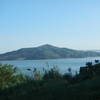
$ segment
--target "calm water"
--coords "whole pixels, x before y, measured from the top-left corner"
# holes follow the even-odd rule
[[[73,72],[78,71],[81,66],[85,66],[85,63],[89,61],[94,61],[96,59],[100,60],[100,57],[97,57],[93,58],[78,58],[64,59],[60,59],[46,60],[30,60],[16,61],[0,61],[0,63],[5,64],[10,64],[14,65],[14,66],[19,68],[21,72],[26,73],[24,74],[29,74],[29,72],[25,69],[29,68],[34,69],[32,68],[37,68],[38,70],[42,70],[44,67],[45,69],[52,68],[54,66],[58,66],[59,71],[62,73],[66,73],[68,68],[71,68]],[[49,64],[49,68],[48,66]]]

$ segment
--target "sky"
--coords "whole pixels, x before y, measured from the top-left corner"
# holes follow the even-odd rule
[[[0,0],[0,53],[2,53],[10,51],[20,49],[18,48],[34,47],[45,44],[49,44],[61,47],[65,47],[75,49],[81,50],[85,50],[96,49],[96,50],[100,49],[100,0]]]

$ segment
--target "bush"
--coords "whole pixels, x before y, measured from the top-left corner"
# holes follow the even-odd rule
[[[48,79],[46,80],[51,79],[61,79],[62,77],[61,73],[60,75],[58,68],[57,70],[57,67],[54,67],[49,70],[48,71],[46,70],[43,76],[43,79]]]
[[[12,86],[16,86],[15,85],[20,83],[24,81],[25,79],[24,75],[21,74],[17,74],[17,68],[12,65],[4,64],[0,64],[0,88],[2,89],[7,88]]]
[[[39,72],[35,69],[31,71],[34,73],[35,77],[29,78],[28,76],[27,78],[21,74],[18,74],[18,72],[16,68],[11,65],[9,65],[3,64],[5,65],[0,64],[0,96],[0,100],[29,100],[35,99],[33,100],[100,100],[100,63],[91,66],[91,67],[86,65],[86,67],[79,68],[82,70],[74,76],[71,75],[73,74],[67,74],[61,75],[58,70],[57,67],[55,67],[49,70],[44,70],[44,74],[41,76],[40,72]],[[94,73],[92,75],[90,72],[95,72],[95,76]],[[68,69],[70,73],[71,73],[71,69]],[[2,87],[3,90],[1,90]],[[29,68],[28,70],[30,70]]]

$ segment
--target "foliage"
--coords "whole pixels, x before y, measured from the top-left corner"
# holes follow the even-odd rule
[[[17,74],[17,68],[12,65],[4,64],[0,64],[0,88],[3,88],[1,89],[6,88],[7,88],[11,86],[13,86],[19,83],[24,81],[25,80],[23,75],[21,74]]]
[[[48,79],[46,80],[51,79],[61,79],[62,77],[62,76],[59,72],[58,68],[56,66],[47,71],[46,69],[45,72],[43,76],[43,79]]]
[[[62,75],[60,74],[58,69],[54,67],[48,71],[44,70],[45,74],[41,76],[40,72],[38,73],[38,72],[35,68],[33,71],[34,74],[39,74],[35,76],[37,76],[41,77],[41,79],[36,77],[36,80],[35,78],[23,77],[23,75],[18,74],[15,68],[11,65],[0,65],[0,84],[3,84],[1,85],[0,86],[0,100],[33,100],[31,99],[36,100],[100,100],[100,63],[96,63],[94,66],[93,64],[90,66],[89,62],[87,66],[87,63],[86,66],[80,68],[80,72],[78,73],[74,76],[71,75],[73,74],[67,74],[69,73]],[[71,73],[71,69],[69,67],[68,71]],[[29,68],[28,70],[30,70]],[[3,86],[3,90],[2,88]]]

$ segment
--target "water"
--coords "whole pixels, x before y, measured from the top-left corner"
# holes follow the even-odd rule
[[[15,67],[19,67],[18,68],[22,73],[29,74],[30,72],[26,70],[29,68],[34,69],[32,68],[36,68],[41,71],[42,70],[44,69],[42,68],[48,69],[53,68],[51,67],[57,66],[59,70],[62,74],[67,72],[68,68],[71,68],[73,72],[79,71],[79,68],[83,66],[85,66],[86,62],[90,62],[90,61],[94,62],[95,58],[96,59],[100,60],[100,57],[93,57],[89,58],[77,58],[63,59],[59,59],[45,60],[29,60],[15,61],[0,61],[0,63],[5,64],[11,64],[15,66]]]

